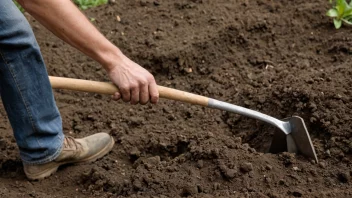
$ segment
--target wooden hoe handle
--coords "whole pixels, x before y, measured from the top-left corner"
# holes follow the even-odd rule
[[[86,80],[76,79],[71,78],[57,77],[49,76],[50,83],[53,89],[64,89],[76,91],[95,93],[102,94],[112,95],[119,91],[117,87],[111,83]],[[158,86],[159,96],[162,98],[174,100],[202,106],[208,106],[209,98],[202,96],[182,91],[174,89],[161,86]]]

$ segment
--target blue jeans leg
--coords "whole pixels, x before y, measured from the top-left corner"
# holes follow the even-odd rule
[[[1,97],[6,111],[13,129],[15,138],[19,148],[21,157],[25,164],[41,164],[49,162],[55,159],[60,153],[64,137],[62,130],[62,122],[60,114],[55,103],[52,91],[43,59],[41,55],[40,50],[30,26],[25,18],[11,0],[0,0],[0,83]]]

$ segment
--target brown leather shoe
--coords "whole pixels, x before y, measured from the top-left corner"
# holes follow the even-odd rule
[[[113,148],[114,142],[113,138],[109,135],[105,133],[99,133],[80,139],[75,139],[72,137],[65,137],[62,150],[59,156],[53,161],[45,164],[37,165],[24,165],[24,171],[29,180],[36,180],[43,179],[49,176],[57,171],[58,167],[65,164],[91,162],[96,160],[102,157],[108,153]]]

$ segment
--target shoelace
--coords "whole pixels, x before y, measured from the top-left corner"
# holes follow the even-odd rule
[[[64,148],[67,148],[72,149],[74,147],[76,151],[79,147],[80,143],[74,140],[76,139],[72,138],[74,137],[68,136],[66,138],[65,136],[64,143]]]

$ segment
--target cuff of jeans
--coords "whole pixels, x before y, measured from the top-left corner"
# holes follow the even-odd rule
[[[65,134],[63,134],[58,137],[59,142],[58,143],[58,147],[56,148],[54,153],[50,154],[42,159],[38,160],[33,160],[35,161],[24,159],[21,155],[21,159],[23,163],[23,164],[28,165],[38,165],[48,163],[54,161],[61,153],[63,147],[64,135]]]

